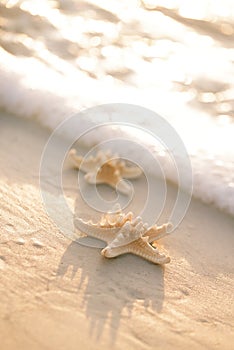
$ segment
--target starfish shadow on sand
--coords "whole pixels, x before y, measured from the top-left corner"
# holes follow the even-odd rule
[[[83,297],[82,302],[82,310],[85,310],[86,316],[90,324],[90,335],[95,337],[97,341],[100,339],[105,328],[109,329],[110,337],[110,341],[113,345],[117,338],[119,328],[121,321],[128,320],[134,317],[134,309],[136,302],[139,308],[143,308],[146,313],[155,314],[155,323],[157,320],[157,313],[161,313],[164,297],[164,267],[155,265],[135,256],[127,255],[122,256],[117,259],[107,260],[101,256],[99,250],[83,246],[73,241],[67,248],[62,257],[57,272],[57,277],[64,278],[69,268],[72,269],[72,280],[78,273],[80,274],[79,281],[77,285],[77,293],[82,293]]]

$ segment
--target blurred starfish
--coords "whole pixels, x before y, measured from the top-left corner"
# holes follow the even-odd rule
[[[91,156],[85,158],[81,156],[77,156],[75,149],[71,149],[69,153],[71,159],[75,168],[79,169],[86,173],[85,178],[86,181],[91,184],[106,184],[116,189],[122,193],[129,195],[131,192],[131,187],[123,178],[129,179],[133,179],[139,177],[142,172],[140,168],[135,166],[128,167],[125,161],[119,159],[118,154],[112,155],[110,151],[99,151],[95,157]]]

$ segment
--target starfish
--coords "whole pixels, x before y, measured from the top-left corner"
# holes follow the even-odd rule
[[[119,159],[118,154],[112,155],[110,151],[99,151],[95,157],[91,156],[87,158],[81,156],[77,156],[75,149],[71,149],[69,153],[71,159],[75,168],[79,169],[86,173],[85,178],[86,181],[91,184],[106,184],[116,189],[122,193],[129,195],[131,192],[131,188],[127,182],[122,179],[132,179],[136,178],[140,176],[142,172],[140,168],[135,166],[128,167],[125,161]]]
[[[95,223],[91,221],[85,221],[78,216],[75,220],[75,225],[77,229],[88,236],[90,236],[105,241],[107,245],[101,252],[102,255],[107,258],[112,258],[127,253],[131,253],[139,256],[156,264],[165,264],[170,262],[170,257],[165,255],[164,253],[159,252],[158,248],[152,246],[152,243],[166,234],[171,226],[171,224],[167,223],[160,226],[154,225],[149,228],[147,223],[143,223],[142,218],[138,216],[134,218],[132,212],[125,214],[120,210],[113,214],[109,212],[103,216],[99,222]]]

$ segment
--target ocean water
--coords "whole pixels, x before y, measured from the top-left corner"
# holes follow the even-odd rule
[[[0,107],[20,117],[34,119],[51,130],[55,130],[58,125],[71,115],[98,105],[114,103],[134,104],[154,111],[163,117],[176,131],[185,145],[190,158],[193,171],[193,192],[194,196],[223,210],[230,214],[234,214],[234,62],[234,5],[232,0],[216,2],[207,0],[201,1],[164,0],[128,1],[111,0],[99,2],[94,0],[84,1],[55,1],[3,0],[0,5]],[[137,130],[132,128],[123,130],[133,139],[145,144],[157,157],[161,157],[163,170],[170,181],[177,182],[177,178],[170,168],[170,160],[166,151]],[[107,129],[85,140],[87,146],[91,146],[105,139]],[[92,126],[95,116],[82,118],[79,114],[81,131]],[[108,137],[115,136],[117,131],[111,126],[108,130]],[[74,131],[67,129],[64,136],[69,138]],[[129,156],[135,152],[134,147],[129,147]],[[146,119],[144,127],[148,127]],[[116,151],[122,152],[121,147]]]

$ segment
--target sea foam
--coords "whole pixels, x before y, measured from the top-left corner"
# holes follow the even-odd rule
[[[1,61],[0,68],[0,107],[9,112],[21,117],[34,119],[52,131],[62,122],[70,116],[83,110],[87,108],[106,103],[136,103],[160,114],[173,126],[184,142],[191,161],[193,172],[193,195],[206,203],[211,203],[230,214],[234,215],[234,125],[224,116],[214,120],[207,114],[200,112],[188,107],[185,100],[177,93],[158,91],[156,100],[155,93],[151,88],[143,90],[127,85],[111,83],[107,80],[99,82],[95,79],[90,78],[78,71],[70,63],[65,63],[65,74],[60,73],[34,58],[24,57],[20,58],[12,55],[0,48]],[[134,138],[143,143],[157,156],[163,158],[162,165],[166,178],[177,183],[177,178],[170,166],[170,157],[152,144],[133,132],[129,132],[129,136]],[[86,146],[90,147],[106,138],[105,134],[99,133],[86,140]],[[93,125],[92,120],[88,118],[80,119],[80,131],[85,130]],[[115,131],[111,127],[108,131],[108,137],[115,136]],[[134,147],[129,149],[129,158],[134,152]],[[71,130],[67,129],[65,137],[69,138]],[[118,150],[121,156],[121,146]]]

